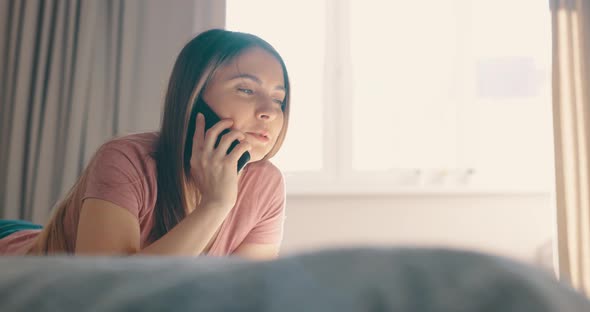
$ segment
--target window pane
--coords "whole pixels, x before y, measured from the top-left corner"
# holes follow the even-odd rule
[[[285,172],[321,170],[323,166],[322,144],[323,140],[323,84],[325,28],[325,9],[322,1],[233,0],[227,0],[226,5],[227,12],[226,19],[227,29],[252,33],[261,37],[273,45],[283,57],[289,72],[291,87],[291,105],[289,131],[285,142],[281,150],[273,160]]]
[[[549,6],[546,1],[530,0],[497,0],[495,1],[474,1],[471,8],[472,31],[470,37],[474,57],[469,78],[475,82],[473,93],[473,102],[467,104],[472,123],[477,124],[477,131],[470,131],[465,138],[473,148],[469,149],[465,159],[480,168],[480,176],[487,178],[482,183],[498,184],[506,181],[506,177],[510,176],[514,184],[537,186],[551,185],[553,175],[553,144],[551,100],[551,25]],[[502,16],[502,23],[498,23],[497,16]]]
[[[353,69],[353,166],[355,170],[365,171],[401,168],[444,169],[476,169],[477,183],[483,185],[548,185],[553,174],[550,77],[551,47],[550,16],[547,2],[535,0],[490,0],[384,1],[351,0],[351,50]]]
[[[458,43],[454,7],[447,1],[430,1],[425,11],[423,1],[375,1],[353,0],[351,10],[351,49],[353,69],[353,96],[354,170],[378,170],[398,168],[435,168],[455,166],[456,158],[456,135],[457,131],[455,73],[458,54],[457,47]],[[382,36],[370,35],[375,32]]]

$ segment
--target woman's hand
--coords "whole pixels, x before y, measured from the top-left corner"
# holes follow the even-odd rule
[[[214,147],[217,139],[221,132],[233,125],[233,120],[222,120],[213,126],[205,133],[205,123],[203,115],[200,112],[197,117],[195,132],[193,139],[192,155],[190,162],[192,175],[196,181],[202,196],[200,206],[209,205],[221,207],[231,211],[237,200],[238,182],[237,163],[242,154],[251,149],[251,145],[246,141],[242,141],[246,137],[241,131],[233,130],[223,136],[217,148]],[[229,155],[227,151],[234,140],[239,140],[241,143],[236,146]]]

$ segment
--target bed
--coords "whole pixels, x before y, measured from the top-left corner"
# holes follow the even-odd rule
[[[257,262],[230,257],[175,258],[171,257],[79,257],[63,256],[41,257],[0,257],[0,311],[341,311],[503,311],[535,311],[590,312],[590,303],[586,297],[557,281],[547,273],[530,266],[507,259],[468,251],[434,248],[349,248],[317,251],[294,255],[271,261]]]

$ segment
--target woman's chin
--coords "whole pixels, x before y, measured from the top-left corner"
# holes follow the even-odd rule
[[[268,152],[265,150],[262,151],[258,149],[254,149],[249,152],[250,154],[250,161],[248,162],[254,162],[262,160]]]
[[[252,153],[250,154],[250,158],[249,162],[251,163],[252,162],[256,162],[261,160],[265,157],[259,155],[256,153]]]

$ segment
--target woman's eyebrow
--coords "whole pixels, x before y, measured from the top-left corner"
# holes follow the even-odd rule
[[[256,83],[260,85],[262,85],[262,83],[261,79],[254,75],[246,73],[241,73],[239,74],[231,77],[227,80],[229,81],[237,79],[247,79],[251,80]],[[274,88],[277,90],[285,91],[285,87],[281,85],[278,85]]]

